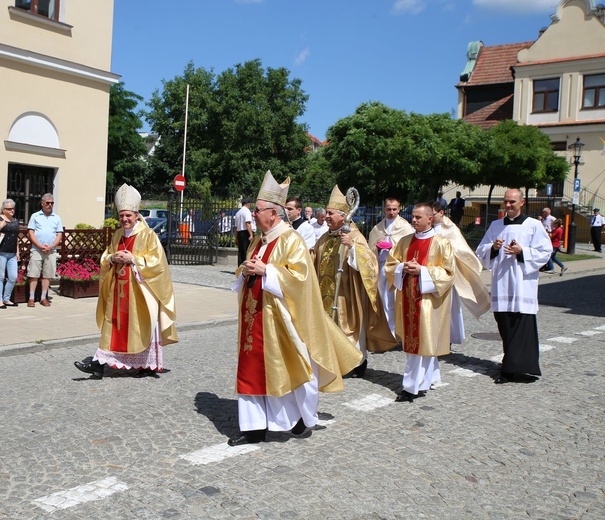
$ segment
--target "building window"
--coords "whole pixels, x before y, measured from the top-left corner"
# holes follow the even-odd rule
[[[566,141],[553,141],[552,143],[551,141],[552,150],[555,151],[559,151],[566,152],[568,149],[568,145]]]
[[[537,80],[533,81],[533,112],[558,112],[559,85],[559,81],[558,77],[553,79]]]
[[[44,17],[57,21],[59,21],[59,6],[60,0],[15,0],[15,7],[19,8]]]
[[[584,76],[583,102],[582,109],[601,108],[605,108],[605,74],[598,75]]]

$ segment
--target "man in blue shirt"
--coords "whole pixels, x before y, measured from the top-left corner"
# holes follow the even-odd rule
[[[51,306],[47,296],[50,283],[50,279],[55,277],[56,271],[56,254],[55,249],[62,239],[63,227],[60,217],[53,211],[54,203],[54,197],[51,193],[47,193],[42,196],[41,202],[42,210],[31,215],[28,225],[28,237],[32,244],[30,260],[28,265],[29,289],[30,293],[27,307],[35,307],[34,298],[39,276],[42,276],[42,286],[40,304],[46,307]]]

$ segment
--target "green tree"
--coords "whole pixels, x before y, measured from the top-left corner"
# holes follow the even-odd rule
[[[300,191],[300,197],[305,201],[323,205],[327,202],[334,186],[337,182],[336,177],[330,169],[329,164],[325,156],[325,147],[314,152],[308,154],[302,187]]]
[[[476,185],[480,183],[489,186],[488,205],[491,201],[491,195],[495,186],[528,188],[542,188],[549,182],[559,182],[565,179],[569,170],[569,166],[564,158],[557,156],[553,150],[549,137],[536,127],[527,125],[518,125],[515,121],[506,120],[491,128],[487,132],[488,138],[486,142],[488,150],[487,157],[479,174]]]
[[[303,114],[308,96],[302,91],[300,79],[289,79],[289,71],[283,68],[275,69],[262,67],[260,60],[253,60],[230,68],[218,75],[189,63],[182,76],[163,82],[163,91],[155,91],[149,103],[148,120],[154,132],[162,136],[156,154],[154,169],[157,180],[166,182],[181,169],[183,144],[186,84],[190,87],[187,139],[186,176],[195,181],[210,181],[214,192],[229,190],[232,194],[252,194],[256,192],[267,168],[279,179],[289,175],[295,179],[305,167],[306,126],[296,121]]]
[[[397,195],[404,199],[423,200],[432,199],[442,185],[459,180],[463,175],[471,177],[480,171],[483,157],[482,141],[484,136],[480,129],[461,121],[452,120],[448,114],[435,114],[426,116],[393,109],[376,102],[361,104],[354,114],[340,120],[328,130],[328,146],[325,153],[329,163],[343,187],[353,185],[359,190],[363,200],[377,204],[387,195]]]
[[[125,182],[140,187],[145,184],[147,175],[145,157],[147,150],[143,139],[137,131],[142,127],[141,114],[137,109],[138,102],[142,100],[142,97],[125,89],[124,83],[120,82],[111,86],[109,104],[108,140],[107,173],[108,185],[120,185]]]

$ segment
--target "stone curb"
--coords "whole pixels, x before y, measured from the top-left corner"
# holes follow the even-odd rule
[[[91,343],[98,343],[101,334],[90,335],[29,343],[25,343],[0,346],[0,358],[5,357],[29,354],[53,349],[85,345]],[[234,317],[181,324],[177,324],[177,331],[184,332],[194,330],[199,330],[229,325],[237,321],[237,316]]]

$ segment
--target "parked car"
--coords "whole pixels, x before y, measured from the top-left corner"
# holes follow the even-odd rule
[[[167,219],[169,214],[168,210],[162,209],[140,209],[138,213],[146,219],[146,220],[158,218],[162,218]],[[177,216],[173,215],[173,219]]]
[[[414,206],[413,204],[405,207],[400,213],[401,217],[408,221],[411,225],[412,219],[412,213]]]
[[[152,230],[158,235],[161,244],[165,247],[167,242],[168,234],[168,222],[167,218],[150,217],[146,219],[147,223]],[[178,236],[178,223],[176,220],[172,220],[171,226],[172,230],[171,234],[171,239],[175,240]]]

